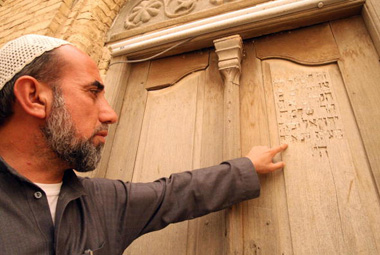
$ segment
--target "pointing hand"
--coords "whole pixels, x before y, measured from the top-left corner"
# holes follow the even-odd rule
[[[288,146],[287,144],[284,144],[276,147],[270,148],[266,146],[257,146],[253,147],[246,157],[248,157],[252,162],[255,167],[257,173],[262,174],[264,174],[272,172],[280,169],[284,167],[285,163],[282,161],[274,163],[273,162],[273,158],[279,153],[284,151]]]

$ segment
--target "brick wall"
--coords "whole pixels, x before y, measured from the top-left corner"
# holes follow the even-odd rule
[[[52,0],[48,1],[44,0],[3,0],[3,4],[0,8],[0,44],[2,44],[21,35],[30,33],[45,34],[51,34],[52,30],[50,27],[51,21],[58,11],[59,8],[63,1],[61,0]]]
[[[105,75],[106,70],[110,56],[108,50],[104,47],[105,39],[105,35],[121,7],[127,0],[0,0],[0,46],[6,42],[22,35],[32,33],[57,37],[70,41],[89,54],[98,64],[101,70],[101,74]]]

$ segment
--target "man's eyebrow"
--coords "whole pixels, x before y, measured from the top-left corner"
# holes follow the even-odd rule
[[[91,86],[96,86],[98,90],[104,90],[104,85],[98,81],[93,81],[95,82],[91,83]]]

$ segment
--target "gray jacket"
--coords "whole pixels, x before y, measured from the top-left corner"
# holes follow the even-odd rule
[[[246,158],[237,159],[225,162],[220,165],[203,169],[174,174],[169,178],[163,178],[151,183],[126,183],[114,180],[77,177],[73,170],[66,170],[56,210],[55,228],[53,224],[46,197],[43,191],[9,166],[0,158],[0,255],[53,255],[74,255],[86,254],[85,250],[91,250],[96,255],[102,254],[113,255],[122,254],[125,248],[138,237],[146,233],[164,228],[168,224],[198,217],[225,208],[241,201],[259,196],[260,187],[258,177],[250,160]]]

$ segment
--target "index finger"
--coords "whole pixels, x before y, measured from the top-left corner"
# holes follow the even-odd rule
[[[272,151],[274,155],[275,155],[280,152],[284,151],[286,148],[287,150],[288,144],[282,144],[282,145],[272,148]]]

